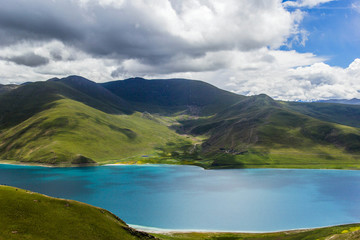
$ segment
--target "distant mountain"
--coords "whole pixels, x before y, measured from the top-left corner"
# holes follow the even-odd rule
[[[91,106],[102,109],[102,106],[107,105],[106,109],[109,109],[104,111],[117,113],[120,111],[126,113],[132,113],[132,106],[126,101],[118,96],[114,95],[110,91],[98,84],[85,78],[78,76],[70,76],[65,78],[59,79],[53,79],[49,81],[59,82],[64,84],[80,92],[86,96],[83,97],[77,96],[77,98],[73,96],[68,96],[72,99],[77,100],[81,102],[86,103]],[[91,96],[91,99],[86,98]],[[95,103],[96,100],[99,103]]]
[[[336,99],[322,100],[315,101],[318,102],[331,103],[348,104],[360,105],[360,99],[354,98],[352,99]]]
[[[332,122],[345,125],[356,127],[360,127],[360,105],[356,105],[333,103],[328,103],[314,102],[310,103],[292,102],[285,102],[286,107],[294,111],[325,121]]]
[[[141,78],[133,78],[125,80],[116,81],[100,84],[113,93],[133,104],[137,111],[144,111],[161,113],[165,114],[186,111],[190,114],[195,115],[207,115],[215,113],[221,109],[237,102],[246,97],[219,89],[207,83],[199,81],[183,79],[158,79],[148,80]]]
[[[152,80],[136,78],[99,84],[79,76],[70,76],[65,78],[25,84],[0,95],[0,159],[28,162],[40,162],[53,164],[106,163],[119,161],[188,164],[194,164],[209,168],[270,166],[275,167],[356,167],[360,158],[360,106],[331,103],[305,103],[276,101],[264,94],[247,97],[224,91],[204,82],[184,79]]]
[[[6,85],[0,84],[0,95],[2,94],[10,91],[17,88],[18,86],[19,85],[13,84],[8,84]]]

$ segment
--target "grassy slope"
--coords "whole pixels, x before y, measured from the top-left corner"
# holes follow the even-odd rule
[[[149,234],[137,231],[129,227],[120,219],[106,210],[75,201],[59,199],[54,198],[8,186],[0,186],[0,239],[13,240],[32,240],[51,239],[55,240],[66,239],[82,239],[86,240],[97,239],[119,239],[124,240],[147,239],[155,239],[154,236],[164,240],[185,240],[214,239],[223,240],[250,239],[255,240],[270,239],[296,240],[305,239],[334,239],[332,240],[356,239],[360,239],[360,224],[354,224],[324,228],[272,233],[248,234],[250,233],[182,233],[160,234]]]
[[[293,110],[304,114],[321,120],[326,121],[347,125],[355,127],[360,127],[360,105],[355,105],[332,103],[320,103],[316,102],[312,103],[290,102],[283,102],[284,106],[285,106]]]
[[[115,115],[107,114],[83,104],[69,99],[61,99],[52,103],[52,107],[36,114],[20,124],[8,129],[4,130],[1,135],[2,141],[0,148],[1,159],[6,160],[16,160],[48,163],[71,162],[80,154],[101,163],[112,162],[118,159],[141,155],[151,153],[156,146],[162,145],[170,141],[176,141],[181,138],[173,131],[156,121],[145,118],[139,113],[131,115]]]
[[[199,120],[183,121],[185,129],[194,134],[204,134],[210,136],[203,145],[203,153],[207,159],[213,159],[203,164],[210,168],[231,168],[254,167],[317,168],[360,168],[360,129],[319,120],[288,109],[265,95],[260,95],[248,98],[220,112],[213,117]]]
[[[80,102],[107,113],[114,113],[118,114],[128,112],[127,107],[129,106],[122,105],[116,106],[108,104],[109,98],[100,97],[104,95],[104,91],[109,92],[105,89],[96,89],[96,87],[90,96],[88,91],[80,91],[61,81],[47,81],[45,82],[39,82],[31,83],[18,87],[18,88],[4,94],[0,95],[0,130],[6,128],[14,126],[26,120],[35,114],[52,107],[53,102],[60,99],[67,98]],[[92,83],[92,82],[84,80],[85,83]],[[118,102],[122,102],[120,98]],[[114,98],[118,98],[115,95]]]
[[[49,197],[39,194],[11,187],[4,186],[0,186],[0,204],[1,208],[0,215],[0,240],[10,240],[15,239],[24,240],[41,239],[45,240],[50,239],[54,240],[63,239],[82,239],[86,240],[111,239],[127,240],[144,239],[156,239],[148,234],[139,232],[129,227],[120,219],[106,210],[75,201],[58,199]]]

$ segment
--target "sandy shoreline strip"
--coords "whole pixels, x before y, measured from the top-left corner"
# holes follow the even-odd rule
[[[254,233],[252,234],[261,233],[266,233],[297,232],[304,232],[323,228],[339,226],[353,224],[357,224],[359,223],[355,223],[351,222],[353,223],[342,223],[334,225],[325,226],[310,228],[301,228],[284,230],[262,231],[241,231],[221,230],[217,230],[195,229],[168,229],[152,227],[140,226],[141,225],[128,224],[130,227],[140,231],[151,233],[161,234],[165,234],[186,233],[250,233],[248,234]]]

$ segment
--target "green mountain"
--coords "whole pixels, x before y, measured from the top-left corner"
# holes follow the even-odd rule
[[[290,102],[286,102],[287,107],[293,110],[304,114],[324,121],[328,121],[345,125],[356,127],[360,127],[360,105],[348,104],[331,103],[323,102],[325,103],[316,102],[312,103]]]
[[[140,113],[130,114],[129,106],[126,102],[95,83],[85,79],[71,77],[65,79],[31,83],[22,86],[1,96],[0,97],[0,128],[1,132],[0,159],[9,160],[55,164],[75,164],[79,163],[110,162],[120,159],[152,153],[155,147],[165,144],[169,141],[176,141],[183,138],[154,118],[145,117]]]
[[[0,95],[2,94],[10,91],[17,88],[18,86],[19,85],[13,84],[5,84],[7,85],[0,84]]]
[[[322,100],[316,101],[319,102],[335,103],[346,104],[351,104],[360,105],[360,99],[354,98],[350,99],[336,99]]]
[[[0,95],[0,158],[4,160],[58,164],[137,162],[185,164],[194,164],[209,168],[276,167],[331,168],[360,168],[360,106],[329,103],[300,103],[276,101],[264,94],[247,97],[224,91],[204,82],[182,79],[156,80],[148,80],[137,78],[99,84],[78,76],[70,76],[65,78],[25,84]]]
[[[206,157],[214,159],[210,167],[255,167],[259,166],[286,167],[339,167],[349,165],[353,167],[358,166],[360,157],[360,129],[352,127],[319,120],[293,110],[283,103],[274,100],[263,94],[256,96],[251,96],[223,110],[212,117],[199,120],[187,120],[182,123],[187,132],[196,135],[204,135],[208,136],[203,145],[203,151]]]
[[[192,240],[211,239],[215,240],[258,239],[281,239],[285,240],[306,239],[332,239],[336,240],[349,239],[359,239],[360,235],[360,224],[353,224],[322,228],[269,233],[177,233],[175,232],[150,234],[138,231],[129,227],[126,223],[109,211],[86,204],[71,200],[58,199],[16,188],[7,186],[0,186],[0,203],[1,207],[0,216],[0,239],[15,240],[43,240],[47,239],[58,240],[72,239],[77,240],[88,240],[117,239],[122,240],[151,239],[170,240],[185,239]]]
[[[72,76],[60,80],[54,79],[44,82],[40,82],[28,83],[19,87],[0,96],[0,129],[18,124],[22,122],[37,113],[52,107],[52,103],[57,100],[65,98],[74,100],[85,104],[89,106],[107,113],[130,113],[131,109],[126,102],[118,97],[113,95],[108,91],[95,83],[80,77]]]
[[[184,79],[150,80],[146,80],[142,78],[133,78],[125,80],[105,83],[101,85],[118,96],[132,103],[137,111],[147,111],[151,113],[161,113],[166,115],[181,112],[192,115],[200,115],[204,116],[213,114],[217,112],[221,109],[230,105],[244,98],[244,96],[239,95],[222,90],[204,82]]]

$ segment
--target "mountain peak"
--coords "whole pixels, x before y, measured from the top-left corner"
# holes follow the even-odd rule
[[[122,81],[146,81],[146,79],[139,77],[135,77],[131,78],[125,79]]]

